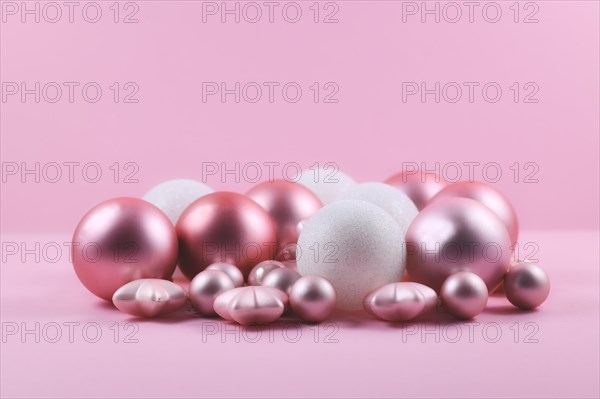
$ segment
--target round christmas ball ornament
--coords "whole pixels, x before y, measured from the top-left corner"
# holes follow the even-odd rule
[[[289,295],[292,286],[301,276],[298,272],[292,269],[285,267],[281,268],[277,268],[268,272],[262,280],[262,286],[264,286],[278,289],[285,293]]]
[[[319,275],[329,280],[334,287],[337,295],[337,307],[349,310],[361,310],[363,298],[372,290],[388,283],[399,281],[404,269],[404,252],[403,233],[400,227],[388,213],[379,207],[368,202],[355,200],[344,200],[327,205],[320,210],[305,224],[298,243],[302,251],[297,260],[298,270],[301,275]]]
[[[169,279],[173,273],[177,260],[177,238],[172,224],[165,214],[152,204],[137,198],[120,197],[104,201],[89,211],[81,220],[75,230],[72,240],[72,261],[76,274],[85,287],[100,298],[111,301],[114,293],[122,286],[132,281],[144,278]]]
[[[391,185],[405,194],[412,200],[419,210],[422,210],[433,197],[448,184],[436,174],[416,170],[403,172],[396,174],[387,179],[384,183]]]
[[[457,272],[448,277],[444,282],[441,289],[440,296],[444,305],[449,312],[458,318],[469,319],[474,317],[482,312],[487,304],[488,296],[488,291],[485,282],[476,274],[469,272]]]
[[[189,296],[192,306],[202,315],[210,316],[215,314],[213,305],[216,297],[220,294],[224,292],[235,288],[234,284],[230,277],[225,272],[218,270],[205,270],[194,277],[190,283],[189,292]]]
[[[419,212],[416,206],[408,196],[391,186],[383,183],[374,182],[357,184],[350,187],[339,196],[337,200],[353,199],[366,201],[371,203],[380,207],[391,215],[401,227],[403,232],[406,233],[407,229]]]
[[[276,224],[278,248],[280,250],[298,241],[300,222],[310,217],[323,206],[319,199],[311,190],[300,184],[284,180],[275,180],[273,181],[267,181],[259,184],[248,191],[247,196],[255,201],[264,208]]]
[[[546,273],[540,266],[535,263],[527,262],[521,262],[511,266],[505,277],[503,285],[505,294],[508,300],[515,306],[525,310],[533,309],[539,306],[545,301],[549,294],[550,288],[550,282]]]
[[[505,225],[510,237],[512,245],[517,242],[519,229],[517,216],[513,207],[506,197],[499,191],[490,185],[482,182],[473,182],[465,181],[448,185],[432,198],[431,203],[444,198],[453,198],[457,197],[468,198],[478,201],[493,211]]]
[[[175,225],[179,217],[188,206],[197,199],[205,195],[214,192],[211,188],[204,184],[190,179],[175,179],[162,182],[151,189],[144,195],[143,199],[153,204],[163,211]]]
[[[168,280],[156,279],[139,279],[126,284],[118,289],[114,294],[112,298],[113,304],[121,311],[128,314],[139,317],[150,318],[155,317],[173,312],[183,307],[187,300],[187,295],[183,289],[178,285]]]
[[[211,264],[204,270],[217,270],[221,271],[225,273],[230,277],[233,282],[235,287],[240,287],[244,285],[244,277],[240,270],[236,266],[226,263],[220,262]]]
[[[273,260],[267,260],[258,264],[253,268],[249,274],[248,279],[248,285],[257,286],[261,285],[264,278],[270,271],[280,268],[285,268],[286,266],[281,262]]]
[[[329,165],[325,164],[323,168],[309,169],[303,170],[298,183],[303,185],[316,194],[324,206],[336,200],[338,196],[356,182],[348,175],[338,170],[337,166],[333,164]]]
[[[313,322],[320,322],[326,319],[331,314],[335,307],[336,301],[336,293],[332,284],[326,279],[320,276],[314,276],[308,275],[302,277],[295,282],[290,290],[289,299],[292,310],[301,318],[306,321]]]
[[[212,263],[223,262],[236,265],[246,277],[254,265],[264,260],[272,259],[275,255],[276,245],[276,229],[273,221],[260,205],[251,199],[243,195],[230,192],[215,192],[204,196],[193,202],[184,212],[179,219],[176,226],[180,247],[179,267],[187,278],[191,279]]]
[[[447,277],[459,271],[470,271],[480,276],[486,284],[490,293],[501,283],[509,265],[512,253],[510,238],[504,224],[490,209],[478,202],[470,199],[457,197],[436,200],[420,212],[411,225],[406,235],[407,257],[407,272],[412,281],[424,284],[439,292],[442,284]]]

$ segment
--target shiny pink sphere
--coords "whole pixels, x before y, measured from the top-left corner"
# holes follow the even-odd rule
[[[437,175],[420,171],[413,172],[402,172],[394,175],[387,179],[384,183],[391,185],[404,193],[412,200],[419,210],[422,210],[433,197],[441,190],[447,186],[447,182]]]
[[[284,180],[275,180],[261,183],[252,188],[246,195],[262,206],[275,222],[277,230],[277,239],[280,250],[289,245],[297,242],[300,231],[300,223],[304,220],[309,218],[323,206],[320,200],[311,190],[300,184]]]
[[[176,227],[180,250],[179,265],[185,276],[190,280],[212,263],[223,262],[236,265],[246,277],[254,265],[268,259],[272,259],[276,253],[276,234],[275,225],[263,208],[250,198],[240,194],[229,192],[215,192],[204,196],[192,203],[179,218]]]
[[[302,277],[295,282],[290,289],[289,298],[290,305],[295,314],[306,321],[313,322],[320,322],[326,319],[333,311],[336,305],[336,293],[332,284],[326,279],[320,276],[310,275]]]
[[[517,242],[519,230],[518,219],[515,210],[507,198],[499,191],[490,185],[482,182],[472,182],[466,181],[449,185],[438,193],[430,202],[430,204],[440,199],[458,197],[469,198],[478,201],[493,211],[502,221],[505,225],[510,237],[512,245]]]
[[[541,267],[534,263],[520,262],[510,267],[504,278],[504,291],[507,298],[514,306],[527,310],[533,309],[539,306],[545,301],[549,294],[550,290],[550,282],[546,273]]]
[[[468,272],[459,272],[448,277],[442,286],[440,296],[444,305],[449,312],[458,318],[469,319],[474,317],[481,313],[486,307],[488,299],[488,291],[485,283],[478,275]]]
[[[81,220],[75,230],[72,241],[72,260],[76,274],[85,287],[100,298],[111,301],[114,293],[122,286],[132,281],[145,278],[169,279],[174,272],[177,260],[177,238],[172,224],[166,215],[155,206],[143,200],[135,198],[120,197],[104,201],[89,211]]]
[[[447,198],[434,201],[419,213],[409,228],[406,235],[407,257],[407,270],[410,280],[426,285],[439,292],[442,284],[447,277],[459,271],[470,271],[481,277],[491,292],[500,284],[509,266],[511,258],[511,241],[505,226],[495,213],[477,201],[466,198]]]

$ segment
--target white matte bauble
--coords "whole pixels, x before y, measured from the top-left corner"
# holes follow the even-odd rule
[[[144,195],[143,199],[151,203],[156,206],[164,212],[175,225],[179,217],[188,206],[197,199],[205,195],[214,192],[211,188],[204,184],[190,179],[175,179],[166,181],[155,186]]]
[[[404,234],[405,234],[409,226],[417,215],[419,211],[415,204],[408,196],[397,189],[387,184],[375,182],[370,182],[353,185],[346,190],[338,197],[338,200],[353,199],[366,201],[371,203],[380,207],[391,215],[401,227]]]
[[[302,249],[297,260],[298,272],[303,275],[321,275],[332,283],[337,294],[337,308],[349,310],[361,310],[364,297],[373,290],[387,284],[400,281],[405,265],[405,245],[401,228],[389,214],[379,207],[368,202],[355,200],[345,200],[326,205],[309,219],[305,224],[299,238],[298,245]]]
[[[340,194],[356,183],[350,176],[340,171],[333,164],[329,167],[303,170],[298,182],[306,187],[316,194],[324,205],[328,204],[336,200]]]

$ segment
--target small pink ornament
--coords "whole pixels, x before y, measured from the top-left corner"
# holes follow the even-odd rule
[[[234,284],[230,277],[225,272],[218,270],[205,270],[194,277],[190,284],[189,293],[189,297],[193,307],[202,315],[210,316],[215,314],[213,305],[216,297],[223,292],[234,289]]]
[[[205,269],[208,270],[218,270],[223,272],[227,274],[231,278],[233,282],[235,287],[240,287],[244,285],[244,277],[240,270],[234,265],[222,262],[218,262],[212,264]]]
[[[446,279],[442,286],[440,294],[443,303],[449,312],[458,318],[467,319],[473,318],[484,310],[487,304],[488,296],[488,291],[485,283],[477,274],[468,272],[457,272]]]
[[[236,265],[246,277],[254,264],[272,258],[276,255],[276,226],[270,217],[261,206],[251,199],[241,194],[229,192],[215,192],[204,196],[192,203],[183,213],[178,220],[176,227],[180,245],[179,267],[189,280],[212,263],[223,262]]]
[[[507,299],[515,306],[525,310],[533,309],[539,306],[545,301],[549,294],[550,288],[550,281],[545,271],[538,265],[534,263],[524,262],[520,262],[511,267],[505,276],[503,286]]]
[[[167,280],[157,279],[140,279],[128,283],[118,289],[114,294],[112,298],[113,304],[121,311],[137,317],[151,318],[173,312],[183,307],[187,300],[187,296],[184,290],[178,285]]]
[[[233,319],[229,313],[228,306],[232,299],[241,292],[250,288],[251,287],[241,287],[226,291],[218,295],[215,299],[213,306],[215,313],[224,319],[229,321],[233,321]],[[279,298],[284,305],[284,309],[288,305],[289,299],[287,295],[281,291],[277,289],[266,287],[262,287],[262,289],[269,291]]]
[[[374,291],[365,297],[363,304],[365,309],[370,313],[384,320],[391,321],[408,321],[434,308],[437,300],[437,294],[432,289],[421,284],[406,282],[407,283],[400,282],[386,285]]]
[[[435,197],[431,199],[431,203],[444,198],[452,198],[456,197],[469,198],[478,201],[493,211],[502,221],[505,225],[510,237],[511,244],[517,243],[519,229],[518,224],[518,219],[515,210],[507,198],[499,191],[490,185],[480,182],[471,182],[465,181],[449,185],[439,192]]]
[[[127,283],[144,278],[169,279],[174,272],[177,260],[177,238],[172,223],[163,212],[153,205],[141,199],[122,197],[104,201],[89,211],[82,219],[75,230],[72,240],[72,252],[73,266],[78,277],[85,287],[98,297],[110,301],[115,291]]]
[[[305,219],[310,217],[323,206],[320,200],[311,190],[300,184],[284,180],[275,180],[261,183],[252,188],[246,195],[252,199],[264,208],[274,221],[277,227],[277,235],[278,247],[281,249],[290,244],[297,242],[300,231],[300,223]]]
[[[433,173],[427,173],[416,169],[414,172],[402,172],[392,176],[384,182],[393,186],[401,191],[405,194],[412,200],[419,210],[422,210],[433,197],[448,184],[440,177]]]
[[[267,273],[262,280],[262,286],[276,288],[289,295],[293,284],[302,276],[296,271],[285,267],[275,269]]]
[[[326,279],[320,276],[308,275],[300,278],[292,285],[289,296],[289,299],[292,310],[301,318],[306,321],[313,322],[320,322],[326,319],[331,314],[335,307],[336,303],[336,293],[332,284]]]
[[[232,320],[242,325],[255,324],[263,324],[272,322],[276,320],[283,314],[284,308],[284,304],[280,297],[267,287],[262,287],[251,286],[247,287],[243,287],[238,294],[233,297],[229,302],[227,310]]]
[[[407,257],[407,270],[410,280],[424,284],[439,292],[442,284],[447,277],[458,271],[470,271],[480,276],[488,286],[488,291],[492,291],[501,283],[510,263],[512,252],[510,238],[502,221],[488,208],[475,200],[457,197],[440,199],[433,201],[419,213],[409,228],[406,235]]]
[[[248,279],[248,284],[253,286],[257,286],[261,285],[263,280],[267,273],[273,270],[280,268],[285,268],[286,266],[281,262],[273,260],[267,260],[258,264],[253,268],[249,274]]]

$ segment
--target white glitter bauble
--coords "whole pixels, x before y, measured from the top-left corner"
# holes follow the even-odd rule
[[[400,281],[405,265],[405,247],[402,230],[390,215],[379,207],[364,201],[354,200],[347,200],[333,203],[325,206],[310,218],[305,224],[299,238],[298,245],[301,250],[297,263],[299,272],[303,275],[319,275],[328,279],[333,285],[337,294],[337,308],[352,310],[361,309],[364,297],[375,289],[389,283]]]
[[[346,190],[338,197],[338,200],[345,200],[350,199],[361,200],[369,202],[380,207],[391,215],[401,227],[403,232],[403,237],[419,211],[415,204],[408,196],[397,189],[387,184],[376,182],[370,182],[353,185]]]
[[[324,205],[335,201],[338,196],[352,185],[356,184],[352,178],[344,173],[333,167],[327,168],[309,169],[303,170],[300,178],[298,182],[306,187],[316,194]]]
[[[204,184],[190,179],[174,179],[166,181],[155,186],[144,195],[143,199],[153,204],[163,211],[168,216],[171,221],[175,224],[182,213],[189,205],[197,199],[205,195],[214,192],[211,188]]]

